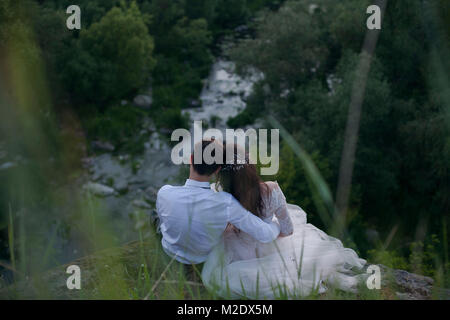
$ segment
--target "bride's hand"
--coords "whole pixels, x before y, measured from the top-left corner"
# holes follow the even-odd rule
[[[292,235],[292,233],[286,234],[280,233],[278,237],[278,238],[282,238],[287,237],[291,235]]]
[[[225,232],[236,232],[237,230],[237,228],[233,225],[229,223],[228,222],[227,228],[226,226]]]

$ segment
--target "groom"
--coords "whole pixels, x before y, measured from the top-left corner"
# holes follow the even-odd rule
[[[160,228],[162,235],[162,247],[168,255],[185,264],[196,264],[203,263],[215,245],[219,242],[224,231],[229,223],[252,236],[261,242],[266,243],[273,241],[279,235],[280,229],[278,223],[274,222],[268,224],[242,207],[240,203],[230,194],[226,192],[214,192],[210,187],[209,181],[221,168],[221,164],[217,163],[207,164],[203,161],[199,164],[194,163],[193,153],[191,157],[190,174],[184,186],[177,186],[165,185],[158,191],[156,206],[158,216],[160,220]],[[223,148],[223,144],[213,140],[209,141],[204,140],[194,146],[203,156],[205,148],[212,143],[218,144],[209,146],[209,151],[212,147]]]

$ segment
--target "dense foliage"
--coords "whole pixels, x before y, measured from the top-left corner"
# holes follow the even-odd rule
[[[390,245],[402,255],[410,255],[417,265],[417,241],[430,243],[433,249],[443,253],[426,261],[431,264],[448,259],[448,216],[450,209],[450,150],[448,88],[449,65],[448,60],[448,20],[441,20],[438,16],[448,14],[448,6],[444,1],[429,7],[421,1],[399,1],[388,2],[381,33],[372,63],[363,103],[351,195],[351,218],[350,230],[363,252],[373,245],[362,232],[368,228],[376,229],[384,240],[393,229],[397,232],[395,245]],[[254,39],[243,40],[231,53],[243,71],[250,65],[263,71],[266,76],[249,100],[245,111],[228,122],[230,126],[239,127],[267,114],[273,114],[311,155],[335,194],[336,189],[345,128],[355,74],[366,31],[360,26],[365,24],[365,11],[370,1],[350,0],[344,2],[317,0],[318,7],[311,7],[309,1],[289,1],[278,12],[265,12],[261,14]],[[300,161],[285,147],[281,153],[281,167],[278,179],[289,201],[302,204],[309,213],[312,222],[320,225]],[[447,78],[446,82],[438,81],[432,51],[439,56],[439,68]]]

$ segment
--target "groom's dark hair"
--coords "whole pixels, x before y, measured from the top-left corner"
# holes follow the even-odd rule
[[[208,164],[204,162],[203,156],[201,158],[201,163],[197,163],[197,164],[193,161],[192,166],[193,164],[194,171],[201,175],[211,176],[224,162],[223,158],[220,163],[213,162],[212,164]],[[204,153],[205,148],[212,143],[216,143],[219,147],[223,148],[223,143],[217,141],[217,140],[212,139],[210,140],[203,140],[195,145],[194,148],[194,153],[197,152],[201,153],[203,155]],[[211,151],[211,156],[215,158],[215,149],[213,149],[212,153]],[[201,152],[200,150],[201,147]]]

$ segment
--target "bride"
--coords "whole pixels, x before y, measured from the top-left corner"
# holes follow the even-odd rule
[[[332,237],[307,222],[306,214],[299,206],[287,203],[282,191],[276,182],[263,182],[259,176],[255,165],[249,163],[247,154],[245,164],[225,164],[218,175],[218,180],[215,186],[216,190],[222,189],[230,193],[248,210],[267,222],[277,219],[280,226],[280,235],[274,242],[267,244],[259,242],[246,233],[230,225],[225,232],[222,240],[210,254],[203,267],[202,280],[206,287],[222,297],[235,299],[240,298],[262,299],[293,298],[305,296],[315,293],[323,293],[331,286],[347,291],[355,292],[364,275],[354,272],[362,269],[367,261],[360,259],[352,249],[344,248],[340,240]],[[234,147],[235,163],[237,163],[237,147]]]

